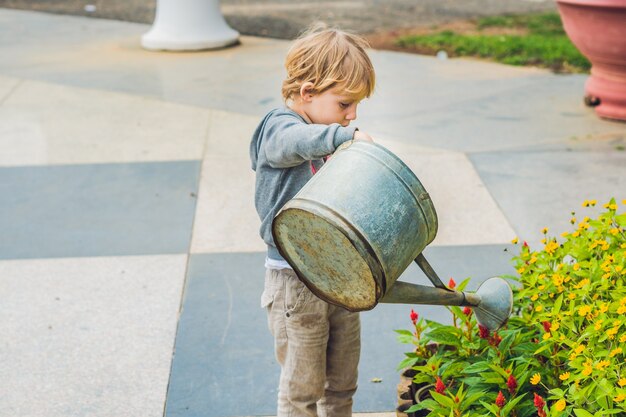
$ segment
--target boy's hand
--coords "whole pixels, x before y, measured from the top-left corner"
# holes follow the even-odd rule
[[[364,141],[373,143],[374,142],[371,136],[364,132],[358,130],[356,131],[355,132],[353,138],[356,141]]]

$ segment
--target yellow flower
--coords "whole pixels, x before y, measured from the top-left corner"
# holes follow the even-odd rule
[[[596,364],[596,368],[599,370],[601,370],[610,365],[610,361],[606,360],[602,360]]]
[[[594,328],[596,330],[600,330],[602,328],[602,324],[603,320],[600,320],[595,323]]]
[[[536,257],[533,255],[529,261],[529,264],[533,264],[537,261],[537,257]]]
[[[541,285],[537,287],[539,291],[540,290],[541,291],[545,289],[545,285]]]
[[[543,244],[546,244],[547,241],[546,238],[543,238],[543,240],[542,238],[540,242]]]
[[[613,357],[617,355],[618,354],[622,353],[622,348],[620,347],[614,349],[610,352],[609,357]]]
[[[609,308],[609,304],[607,303],[601,303],[600,306],[599,310],[601,314],[607,312]]]
[[[578,271],[580,269],[580,265],[577,263],[573,265],[573,267],[574,271]]]
[[[523,267],[521,267],[518,269],[517,270],[518,273],[521,274],[525,271],[525,267],[521,266]]]
[[[580,306],[578,310],[578,315],[582,317],[587,315],[591,310],[591,306],[587,305],[583,305],[585,306]]]
[[[580,345],[575,348],[575,353],[578,354],[582,353],[585,349],[585,345],[583,344]]]
[[[622,204],[626,205],[626,199],[624,199],[623,201],[622,199]]]
[[[574,288],[579,289],[590,283],[590,280],[586,278],[582,280],[579,283],[574,286]]]
[[[544,249],[547,253],[552,254],[559,246],[556,242],[552,240],[545,245]]]
[[[589,203],[591,206],[595,206],[597,204],[597,200],[593,199],[595,200],[590,200]]]
[[[619,233],[619,229],[617,228],[612,228],[608,231],[613,235],[617,235]]]
[[[570,376],[570,372],[566,372],[561,374],[560,373],[559,378],[562,382],[563,381],[567,380]]]
[[[557,322],[553,322],[551,325],[550,329],[552,332],[558,330],[560,326],[561,325]]]
[[[531,297],[531,298],[532,301],[536,301],[538,299],[538,295],[537,294],[533,294]]]
[[[547,234],[548,230],[548,228],[546,227],[544,227],[541,232],[543,233],[541,234]]]
[[[625,378],[621,378],[618,382],[618,385],[621,387],[626,386],[626,377],[623,377]]]
[[[559,411],[563,411],[564,410],[566,406],[566,401],[563,399],[561,399],[557,401],[554,406],[555,410]]]
[[[602,275],[603,280],[604,279],[608,279],[611,275],[611,273],[609,272]]]
[[[612,340],[617,333],[618,331],[618,326],[611,328],[610,330],[609,328],[606,332],[610,340]]]
[[[566,237],[569,235],[569,232],[566,231],[566,232],[561,233],[561,237],[565,238]]]
[[[531,384],[536,385],[541,381],[541,377],[539,373],[535,373],[531,378],[530,380]]]
[[[572,234],[573,237],[575,238],[579,236],[580,235],[579,231],[574,231]]]
[[[575,224],[577,220],[575,219],[577,218],[573,217],[570,219],[570,223],[573,224]]]
[[[541,312],[543,309],[542,305],[537,305],[539,306],[535,307],[535,311],[537,312]]]
[[[576,294],[574,293],[569,293],[568,296],[569,299],[572,300],[576,298]]]
[[[542,337],[544,339],[542,340],[546,340],[550,339],[551,335],[551,333],[544,333]]]
[[[582,372],[582,375],[587,376],[591,375],[591,374],[593,371],[592,367],[587,365],[586,364]]]
[[[622,265],[618,265],[616,266],[615,267],[615,271],[617,272],[621,272],[623,268]]]
[[[622,393],[619,393],[614,399],[615,402],[621,402],[625,400],[626,398],[626,394]]]
[[[518,237],[516,237],[512,240],[511,241],[512,244],[517,244],[519,240]]]
[[[619,340],[620,343],[622,343],[626,342],[626,334],[625,334],[621,336]]]
[[[589,206],[589,202],[588,200],[584,200],[583,204],[582,202],[582,207],[587,207]]]

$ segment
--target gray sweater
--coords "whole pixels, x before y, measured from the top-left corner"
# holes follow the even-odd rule
[[[297,113],[287,108],[271,110],[263,119],[254,132],[250,146],[250,154],[252,169],[256,172],[255,205],[261,220],[260,234],[268,247],[268,258],[275,260],[284,260],[279,253],[273,240],[271,229],[273,219],[284,204],[292,198],[308,181],[313,176],[309,160],[318,168],[322,165],[322,157],[332,154],[339,145],[353,138],[356,127],[343,127],[339,124],[324,125],[320,124],[309,124]]]

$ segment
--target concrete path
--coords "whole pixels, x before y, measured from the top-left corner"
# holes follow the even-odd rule
[[[274,414],[278,371],[264,312],[259,306],[263,275],[263,245],[257,233],[259,224],[253,205],[253,178],[246,149],[253,129],[266,111],[280,104],[281,65],[289,42],[244,36],[239,47],[203,53],[152,53],[139,48],[139,37],[149,29],[146,25],[0,9],[0,376],[0,414],[14,417],[135,416],[254,416]],[[545,71],[466,60],[445,60],[391,52],[371,51],[379,82],[375,96],[362,104],[357,125],[400,156],[411,167],[432,195],[440,222],[438,237],[424,252],[443,279],[472,277],[470,289],[489,276],[512,273],[513,236],[538,246],[543,226],[557,234],[569,228],[570,211],[580,211],[583,199],[626,199],[626,124],[601,120],[581,102],[585,75],[555,75]],[[448,312],[438,306],[381,305],[363,315],[363,347],[356,412],[393,412],[398,374],[395,368],[407,347],[397,344],[393,330],[408,328],[411,307],[427,318],[446,322]],[[427,284],[427,279],[412,265],[401,279]]]

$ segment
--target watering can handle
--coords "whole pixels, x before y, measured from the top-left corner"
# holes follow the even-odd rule
[[[443,289],[449,290],[443,283],[431,266],[421,252],[414,261],[431,281],[435,287]]]

